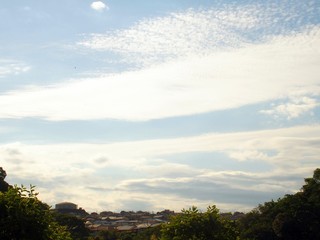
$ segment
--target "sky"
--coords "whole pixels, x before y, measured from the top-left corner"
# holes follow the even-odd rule
[[[223,212],[234,211],[249,211],[260,204],[299,191],[304,182],[320,164],[320,3],[316,0],[252,1],[210,0],[155,0],[113,0],[103,1],[81,0],[24,0],[2,0],[0,7],[0,164],[7,172],[6,181],[12,184],[35,185],[41,200],[52,206],[63,201],[74,202],[89,212],[132,210],[159,211],[166,209],[177,211],[194,205],[202,209],[214,204]]]

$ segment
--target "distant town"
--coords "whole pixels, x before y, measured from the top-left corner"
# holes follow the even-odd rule
[[[168,222],[171,216],[178,214],[173,211],[167,209],[156,213],[152,213],[145,211],[122,211],[118,213],[110,211],[103,211],[99,213],[94,212],[89,214],[83,208],[78,208],[77,204],[69,202],[63,202],[55,205],[54,211],[65,214],[70,214],[78,217],[84,220],[86,228],[94,232],[103,231],[133,232],[138,232],[142,230],[155,227],[167,222]],[[237,212],[233,213],[221,213],[220,215],[231,220],[236,220],[244,216],[245,214],[241,212]]]

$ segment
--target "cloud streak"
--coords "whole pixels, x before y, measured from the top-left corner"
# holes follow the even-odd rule
[[[39,186],[44,200],[49,203],[53,203],[65,200],[66,196],[70,197],[70,201],[78,202],[81,206],[100,210],[99,202],[105,202],[105,199],[113,199],[108,202],[115,209],[120,209],[122,199],[146,200],[155,208],[149,210],[177,206],[177,210],[186,207],[186,203],[194,202],[205,205],[213,202],[233,208],[242,205],[242,209],[249,209],[262,201],[279,197],[283,194],[298,190],[302,183],[303,177],[308,176],[318,166],[320,150],[320,129],[318,125],[260,131],[218,134],[209,134],[182,138],[101,144],[77,144],[31,145],[19,143],[0,145],[0,154],[6,165],[6,171],[11,174],[11,178],[21,181],[25,184],[33,183]],[[205,167],[195,167],[185,162],[172,163],[166,156],[190,152],[213,152],[222,153],[240,162],[249,161],[253,164],[257,162],[265,162],[271,165],[271,169],[262,172],[246,171],[234,171],[225,166],[223,171]],[[246,204],[245,200],[249,190],[252,191],[252,201]],[[237,201],[237,197],[231,198],[230,194],[242,196],[242,200]],[[179,204],[175,203],[175,199],[180,199]],[[201,154],[196,161],[201,162]],[[184,200],[185,204],[179,205]],[[96,202],[96,206],[91,205]]]
[[[0,79],[12,75],[18,75],[27,72],[31,69],[31,67],[24,63],[17,61],[5,59],[0,59]]]
[[[314,28],[298,34],[277,37],[265,43],[249,45],[243,48],[225,51],[204,56],[193,55],[140,70],[130,71],[118,74],[72,81],[60,85],[45,87],[29,88],[25,90],[13,91],[0,96],[0,118],[40,117],[51,120],[102,119],[106,118],[138,121],[194,114],[239,107],[245,105],[287,97],[291,95],[318,96],[320,92],[319,84],[320,66],[320,28]]]

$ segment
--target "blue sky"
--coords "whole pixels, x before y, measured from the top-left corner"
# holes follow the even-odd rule
[[[90,211],[150,210],[155,211],[166,209],[179,210],[195,205],[202,208],[214,203],[223,211],[248,211],[259,204],[299,190],[305,177],[310,176],[315,168],[319,167],[320,145],[320,7],[318,1],[180,1],[176,0],[150,1],[91,1],[67,0],[61,1],[2,1],[0,8],[0,164],[8,173],[7,181],[13,184],[36,184],[41,199],[51,205],[63,201],[71,201]]]

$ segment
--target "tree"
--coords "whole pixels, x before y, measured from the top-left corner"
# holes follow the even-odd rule
[[[87,239],[89,235],[89,231],[85,226],[84,220],[76,216],[74,216],[67,214],[56,213],[54,214],[54,218],[61,226],[65,226],[68,231],[69,231],[71,235],[73,240],[82,240]]]
[[[66,229],[54,221],[52,214],[48,205],[41,202],[37,197],[37,193],[35,193],[35,188],[31,185],[29,190],[23,186],[19,187],[15,186],[10,188],[4,192],[0,192],[0,240],[21,240],[19,239],[27,240],[71,240],[70,233],[66,231]]]
[[[9,184],[3,180],[5,179],[7,175],[5,170],[1,167],[0,168],[0,192],[4,192],[8,190],[9,188]]]
[[[4,180],[7,175],[5,170],[1,167],[0,168],[0,180]]]
[[[249,240],[249,239],[264,240],[268,240],[277,239],[277,238],[272,228],[272,223],[270,219],[266,215],[262,214],[260,209],[262,206],[261,204],[259,207],[246,214],[246,215],[237,222],[240,234],[240,239],[244,239]]]
[[[96,239],[101,240],[115,240],[119,239],[118,236],[119,238],[118,234],[119,235],[116,231],[101,231]]]
[[[206,240],[208,239],[213,240],[217,239],[222,240],[232,240],[236,239],[236,231],[231,221],[224,218],[220,217],[218,209],[214,205],[208,207],[206,212],[202,213],[195,207],[190,208],[187,210],[182,210],[181,214],[171,217],[170,222],[164,225],[163,225],[161,233],[162,233],[161,238],[163,240]]]
[[[157,240],[161,237],[160,236],[161,225],[157,225],[159,226],[152,227],[142,230],[138,231],[138,232],[133,238],[133,240]]]
[[[254,210],[249,213],[239,221],[240,239],[248,239],[267,240],[272,239],[295,240],[299,240],[320,239],[320,173],[320,169],[316,169],[312,178],[305,178],[305,184],[301,189],[301,191],[291,195],[291,194],[286,195],[276,201],[271,201],[260,205]]]
[[[283,198],[278,201],[277,207],[279,212],[273,222],[273,228],[277,235],[282,239],[297,239],[301,240],[314,239],[320,239],[320,183],[319,179],[320,175],[320,169],[316,169],[314,173],[312,178],[305,178],[305,184],[301,189],[301,191],[293,195],[287,195]]]

